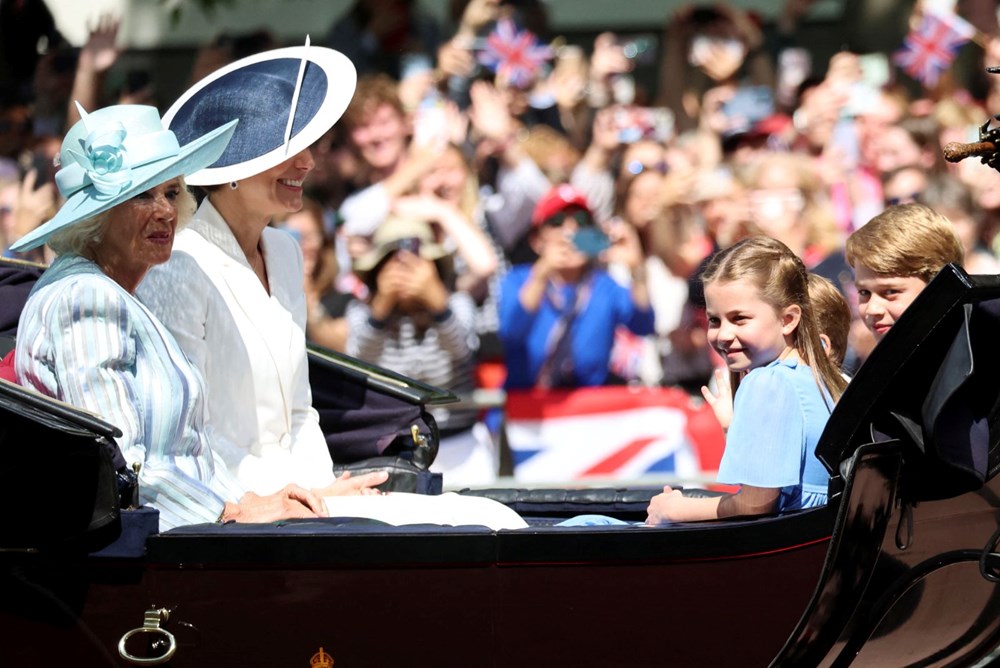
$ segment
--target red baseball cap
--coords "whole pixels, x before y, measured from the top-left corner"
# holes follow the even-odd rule
[[[536,205],[532,215],[532,225],[537,226],[554,215],[573,207],[580,208],[593,215],[585,196],[582,192],[567,184],[561,184],[543,195]]]
[[[749,134],[756,136],[769,136],[775,134],[780,134],[784,132],[792,125],[792,118],[786,114],[780,113],[775,113],[759,121],[750,129]]]

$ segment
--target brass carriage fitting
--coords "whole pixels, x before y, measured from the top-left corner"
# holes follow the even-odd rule
[[[417,447],[427,447],[427,438],[419,432],[419,425],[413,424],[415,425],[411,425],[411,436],[414,443]]]

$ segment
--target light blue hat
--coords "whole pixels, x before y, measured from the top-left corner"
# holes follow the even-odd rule
[[[155,106],[119,105],[103,108],[88,114],[78,105],[82,117],[68,132],[62,144],[59,157],[60,168],[55,177],[57,188],[66,201],[54,217],[18,240],[10,249],[24,251],[43,245],[56,232],[101,213],[153,187],[176,177],[199,170],[217,160],[231,138],[237,122],[231,121],[181,146],[174,133],[166,129]]]
[[[346,56],[332,49],[310,45],[308,37],[305,45],[270,50],[238,60],[205,77],[182,95],[164,115],[164,122],[181,140],[202,135],[207,130],[238,117],[240,124],[222,156],[210,167],[188,176],[187,181],[190,185],[207,186],[223,184],[252,177],[280,164],[310,146],[326,133],[343,114],[354,94],[357,78],[355,67]]]

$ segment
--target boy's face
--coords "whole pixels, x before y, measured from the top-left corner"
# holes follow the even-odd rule
[[[391,169],[401,160],[407,149],[408,126],[404,117],[389,104],[380,104],[367,106],[364,120],[350,130],[350,137],[362,159],[371,167],[381,170]]]
[[[855,264],[855,282],[858,294],[858,308],[861,319],[877,340],[880,341],[922,290],[926,286],[926,282],[920,278],[911,276],[907,277],[879,274],[860,264]]]

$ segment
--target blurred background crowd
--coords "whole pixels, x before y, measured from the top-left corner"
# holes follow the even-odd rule
[[[811,271],[832,280],[854,306],[852,275],[842,253],[846,236],[891,204],[920,200],[947,216],[964,242],[969,273],[1000,272],[1000,174],[974,160],[950,165],[941,158],[945,142],[976,140],[984,122],[1000,110],[1000,78],[985,71],[1000,60],[995,1],[894,3],[889,22],[859,31],[857,22],[831,25],[843,42],[835,49],[814,47],[811,0],[787,0],[766,17],[727,3],[684,5],[670,10],[661,23],[632,31],[558,34],[549,27],[546,2],[527,0],[450,0],[445,21],[407,0],[357,0],[330,26],[317,26],[312,41],[345,52],[360,73],[356,95],[342,120],[312,148],[316,167],[305,184],[309,198],[303,210],[275,223],[301,242],[309,303],[307,336],[313,341],[465,395],[479,388],[622,384],[681,387],[696,393],[719,362],[706,346],[699,272],[713,252],[754,233],[776,237],[798,253]],[[166,109],[178,91],[229,61],[286,44],[267,28],[238,34],[222,29],[164,84],[164,74],[118,45],[119,17],[107,15],[93,21],[82,47],[65,43],[42,0],[1,0],[0,9],[0,242],[7,257],[10,244],[49,217],[59,205],[54,163],[64,132],[78,117],[74,101],[88,110],[116,102],[147,103]],[[510,307],[518,265],[551,267],[568,248],[554,231],[573,230],[571,249],[619,283],[628,299],[647,300],[655,318],[651,330],[622,320],[596,324],[583,316],[591,290],[540,297],[564,304],[556,328],[588,327],[604,368],[574,375],[551,373],[561,354],[558,334],[542,338],[539,355],[509,354],[522,313]],[[864,326],[854,323],[844,371],[854,371],[874,345]],[[467,432],[480,415],[474,408],[447,416],[447,435]],[[44,251],[23,259],[48,261]]]

